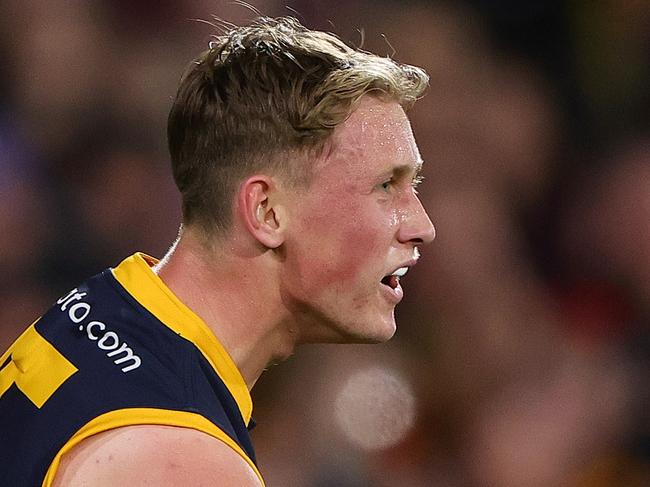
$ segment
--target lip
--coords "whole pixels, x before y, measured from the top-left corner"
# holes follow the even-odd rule
[[[392,288],[382,283],[379,283],[382,289],[382,293],[391,304],[395,305],[397,304],[403,299],[404,293],[400,283],[396,288]]]
[[[382,289],[382,292],[388,301],[395,305],[399,303],[404,297],[404,292],[400,282],[395,289],[380,282],[380,285]],[[409,269],[417,263],[417,259],[411,259],[398,265],[385,275],[389,275],[393,273],[397,270],[404,267],[408,267]]]

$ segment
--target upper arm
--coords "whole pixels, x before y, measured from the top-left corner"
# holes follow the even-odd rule
[[[189,485],[193,486],[258,487],[262,485],[255,472],[241,456],[225,443],[206,434],[192,429],[166,426],[141,425],[119,428],[102,433],[85,440],[63,456],[52,487],[80,487],[84,486],[103,487],[122,485],[142,486],[151,485],[166,487]]]

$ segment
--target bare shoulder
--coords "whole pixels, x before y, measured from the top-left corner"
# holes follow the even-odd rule
[[[153,485],[164,487],[181,485],[239,487],[261,487],[256,474],[246,461],[230,447],[221,441],[196,430],[168,426],[140,425],[118,428],[86,439],[63,457],[53,487],[73,487],[90,486],[99,487],[121,485]]]

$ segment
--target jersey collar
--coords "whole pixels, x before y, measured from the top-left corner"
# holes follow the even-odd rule
[[[159,262],[158,260],[143,253],[138,252],[127,258],[111,271],[120,284],[143,306],[152,313],[155,317],[169,328],[194,344],[200,351],[224,383],[237,403],[245,423],[249,424],[252,412],[252,401],[250,393],[240,372],[230,356],[204,321],[176,297],[158,276],[150,268]]]

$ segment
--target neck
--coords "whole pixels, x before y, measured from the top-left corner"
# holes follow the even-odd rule
[[[273,260],[266,252],[243,252],[235,244],[219,246],[216,250],[207,250],[193,234],[186,230],[154,270],[176,296],[198,315],[214,333],[236,364],[250,390],[266,367],[272,363],[284,360],[291,354],[296,343],[295,328],[292,324],[279,296]]]

